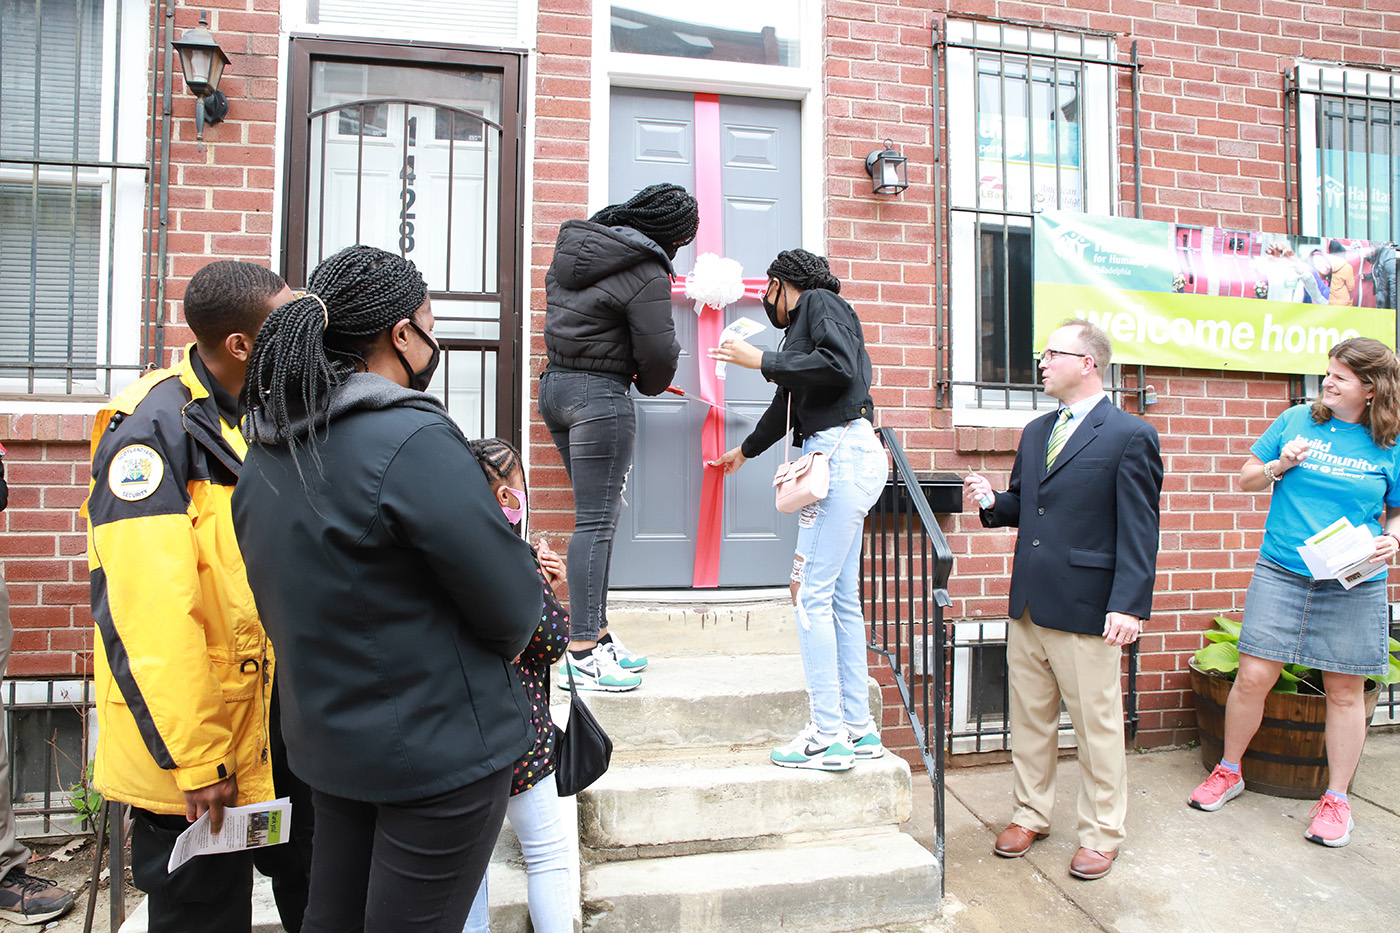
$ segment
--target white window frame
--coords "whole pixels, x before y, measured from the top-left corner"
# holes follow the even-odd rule
[[[970,383],[979,380],[976,334],[980,325],[977,279],[982,273],[973,219],[978,205],[978,170],[974,145],[962,141],[978,138],[974,96],[955,89],[971,87],[977,79],[977,58],[985,52],[950,46],[946,49],[947,127],[946,140],[949,187],[948,223],[950,355],[953,383]],[[1080,172],[1084,182],[1085,212],[1106,215],[1118,212],[1118,149],[1116,48],[1111,38],[1095,34],[1083,34],[1085,56],[1105,62],[1078,66],[1081,109],[1080,130],[1084,159]],[[1078,53],[1080,34],[1073,31],[950,18],[945,22],[948,42],[986,46],[997,44],[1010,56],[1053,52]],[[953,425],[1022,427],[1055,405],[1032,391],[1013,391],[1008,406],[1003,391],[954,384],[951,393],[951,412]],[[1030,230],[1029,216],[1008,218],[1008,227]],[[979,392],[1001,397],[979,401]],[[1000,215],[980,215],[995,220],[1000,227]]]
[[[141,359],[142,270],[145,223],[146,173],[130,169],[80,169],[76,175],[79,188],[101,189],[96,365],[100,373],[104,365],[136,367]],[[98,151],[100,160],[110,159],[115,149],[116,162],[131,164],[146,163],[149,91],[149,6],[137,0],[103,0],[103,56]],[[31,394],[27,377],[0,377],[0,414],[76,414],[96,412],[108,396],[102,387],[106,379],[74,380],[71,394],[64,378],[37,378]],[[69,188],[74,176],[69,169],[39,169],[39,185]],[[29,167],[0,165],[0,181],[31,184],[35,175]],[[111,391],[113,395],[140,377],[135,368],[111,370]],[[121,95],[118,120],[111,115],[118,110],[117,87]],[[119,12],[121,49],[117,55]],[[111,355],[104,353],[110,341]]]
[[[1302,59],[1295,62],[1299,92],[1313,96],[1348,95],[1365,97],[1372,101],[1392,104],[1394,119],[1400,120],[1400,72],[1377,70]],[[1299,179],[1298,190],[1301,236],[1322,237],[1321,182],[1318,166],[1318,131],[1315,108],[1299,105],[1297,134]],[[1393,240],[1396,224],[1395,213],[1400,205],[1391,203],[1390,231],[1382,238],[1359,235],[1357,231],[1329,230],[1327,236],[1335,238]],[[1391,151],[1392,171],[1400,153]]]

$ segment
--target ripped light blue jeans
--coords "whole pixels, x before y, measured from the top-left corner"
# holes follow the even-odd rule
[[[867,513],[878,498],[889,473],[888,457],[868,420],[860,419],[815,433],[803,442],[802,452],[829,451],[830,485],[827,497],[801,510],[792,579],[798,586],[795,605],[800,651],[807,683],[812,721],[825,738],[839,735],[844,727],[859,728],[870,722],[866,628],[858,593],[862,530]]]

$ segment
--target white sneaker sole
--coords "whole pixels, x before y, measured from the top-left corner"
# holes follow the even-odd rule
[[[770,757],[770,761],[777,766],[786,768],[825,771],[842,771],[849,770],[855,765],[853,760],[844,761],[838,760],[829,762],[822,759],[812,759],[801,761],[780,761]]]
[[[1349,817],[1346,834],[1336,839],[1327,839],[1321,836],[1312,834],[1311,832],[1305,832],[1305,838],[1313,842],[1329,847],[1341,847],[1345,846],[1349,843],[1351,830],[1354,828],[1354,820]]]
[[[1240,795],[1245,787],[1244,781],[1240,781],[1227,790],[1215,803],[1203,803],[1192,798],[1187,801],[1190,807],[1207,812],[1215,812],[1222,808],[1225,803]]]
[[[582,692],[628,692],[636,689],[641,686],[640,678],[636,684],[616,685],[604,684],[586,677],[575,670],[574,675],[574,685]],[[557,673],[556,681],[559,689],[569,693],[570,685],[568,674],[560,669]]]

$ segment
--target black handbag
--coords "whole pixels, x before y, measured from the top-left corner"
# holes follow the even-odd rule
[[[570,711],[567,729],[561,729],[556,725],[556,785],[559,796],[572,796],[589,787],[605,773],[609,766],[613,744],[605,731],[579,696],[574,680],[571,663],[564,664],[568,676],[570,688]]]

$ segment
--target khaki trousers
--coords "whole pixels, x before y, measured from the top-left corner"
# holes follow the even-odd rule
[[[1123,843],[1126,811],[1126,760],[1120,670],[1121,648],[1107,645],[1102,638],[1035,626],[1028,612],[1009,624],[1007,653],[1009,677],[1010,728],[1016,810],[1012,821],[1034,832],[1049,832],[1054,802],[1061,700],[1068,710],[1077,740],[1081,782],[1078,800],[1078,838],[1082,847],[1108,852],[1115,850]]]
[[[5,728],[6,718],[3,703],[0,703],[0,880],[13,869],[26,865],[30,857],[30,850],[17,841],[15,820],[10,793],[10,770],[8,756],[9,743]],[[1,567],[0,570],[0,681],[5,677],[13,634],[10,618],[10,602]]]

